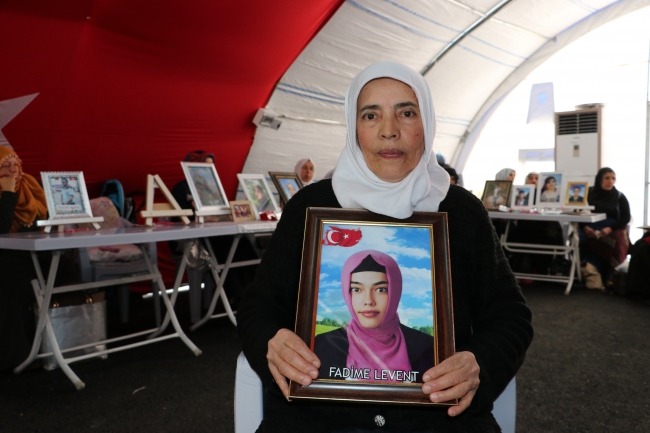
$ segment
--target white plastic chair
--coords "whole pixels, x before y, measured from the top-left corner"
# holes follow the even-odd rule
[[[237,362],[235,389],[235,433],[252,433],[256,431],[263,418],[263,390],[262,383],[258,376],[250,366],[244,354],[240,353]],[[516,417],[516,378],[513,379],[495,402],[492,413],[504,433],[515,433]]]

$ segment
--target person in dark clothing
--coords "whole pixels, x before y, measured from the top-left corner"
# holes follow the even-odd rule
[[[0,370],[16,367],[26,359],[31,349],[35,328],[33,306],[35,299],[30,280],[37,278],[31,256],[27,251],[0,250],[0,340]],[[47,205],[44,191],[34,177],[22,171],[21,162],[15,151],[0,145],[0,234],[19,233],[40,230],[35,223],[40,219],[45,219],[47,215]],[[78,272],[72,260],[62,255],[55,283],[59,285],[78,280]],[[48,269],[51,258],[50,253],[42,253],[37,255],[42,268]]]
[[[434,337],[401,324],[397,311],[402,293],[402,273],[396,261],[388,255],[376,250],[364,250],[355,253],[348,258],[343,266],[341,284],[342,295],[347,305],[351,318],[347,326],[317,335],[315,339],[314,352],[321,362],[319,377],[324,378],[337,379],[336,369],[349,368],[368,369],[371,378],[381,377],[381,370],[409,372],[407,377],[410,382],[422,382],[422,375],[434,365]]]
[[[603,281],[609,282],[614,273],[614,268],[624,261],[628,253],[630,243],[627,227],[631,219],[629,202],[623,193],[616,189],[615,185],[616,179],[616,174],[610,167],[600,168],[596,176],[594,186],[590,188],[588,196],[588,203],[595,207],[594,213],[606,213],[606,219],[595,223],[583,224],[579,233],[582,259],[596,267],[602,276]]]
[[[436,163],[432,150],[435,127],[433,107],[429,86],[419,73],[398,63],[382,62],[364,69],[351,83],[346,98],[347,144],[340,157],[332,180],[323,180],[300,190],[287,204],[260,265],[254,281],[244,294],[238,313],[238,330],[246,357],[263,382],[265,389],[264,418],[258,432],[296,432],[371,431],[381,424],[384,432],[496,432],[501,431],[491,413],[493,402],[512,379],[521,365],[533,335],[530,312],[499,245],[486,210],[479,200],[462,188],[450,185],[447,173]],[[306,212],[307,207],[362,208],[395,218],[408,218],[415,211],[448,212],[450,262],[452,273],[456,354],[424,373],[422,390],[433,402],[459,398],[459,405],[448,408],[403,405],[354,404],[323,401],[287,402],[288,378],[306,386],[319,376],[321,361],[294,332]]]
[[[232,307],[236,308],[244,288],[252,282],[257,265],[232,268],[229,271],[223,286],[229,298]],[[217,260],[220,265],[225,263],[233,241],[235,236],[217,236],[208,238]],[[195,209],[192,194],[187,180],[182,180],[173,187],[171,192],[182,209]],[[248,239],[244,237],[239,242],[233,258],[233,262],[252,260],[258,259],[258,256]],[[186,162],[197,162],[214,164],[214,155],[201,150],[197,150],[187,154],[184,160]],[[169,243],[171,251],[178,251],[178,242],[174,241]],[[173,222],[180,222],[180,218],[174,218]],[[194,216],[188,217],[193,220]]]

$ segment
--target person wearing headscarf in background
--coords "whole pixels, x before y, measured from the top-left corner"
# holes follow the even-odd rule
[[[449,166],[444,166],[445,172],[446,170],[450,177],[450,184],[455,185],[457,185],[459,181],[459,177],[455,169]]]
[[[599,170],[595,178],[594,186],[590,188],[588,195],[588,204],[595,207],[594,213],[606,213],[606,219],[598,222],[582,225],[579,233],[581,240],[581,258],[592,265],[600,272],[602,279],[606,284],[611,282],[615,267],[624,261],[628,253],[629,247],[629,240],[627,226],[631,219],[629,202],[623,193],[616,189],[615,185],[616,179],[616,174],[610,167],[604,167]]]
[[[312,160],[308,158],[305,158],[298,161],[295,166],[294,171],[300,178],[304,186],[308,185],[314,182],[315,170],[315,166]]]
[[[256,264],[251,266],[232,268],[229,271],[223,286],[227,293],[231,305],[235,310],[243,290],[252,280],[257,268]],[[196,209],[190,187],[185,178],[172,188],[172,194],[182,209]],[[208,238],[215,254],[218,263],[222,264],[226,261],[234,236],[217,236]],[[258,256],[247,237],[242,237],[233,258],[233,262],[258,259]],[[214,154],[201,150],[197,150],[188,153],[184,158],[184,162],[204,163],[215,164]],[[169,241],[171,251],[182,251],[178,241]],[[180,218],[172,218],[172,222],[181,222]],[[194,216],[190,216],[190,220],[194,220]],[[205,217],[207,221],[211,217]],[[208,304],[202,307],[207,308]]]
[[[501,170],[495,175],[495,180],[502,181],[514,181],[516,175],[516,171],[513,169],[509,168],[505,168]]]
[[[422,383],[422,375],[433,366],[434,353],[433,336],[409,327],[401,323],[397,312],[402,294],[402,274],[398,264],[393,258],[379,251],[373,250],[363,250],[353,254],[344,262],[341,278],[341,290],[351,318],[347,326],[317,335],[314,344],[314,352],[321,362],[319,377],[333,379],[337,377],[337,368],[369,369],[370,378],[381,378],[383,370],[408,372],[409,381]]]
[[[494,401],[512,379],[522,363],[533,335],[530,312],[493,232],[487,212],[481,202],[468,191],[450,184],[448,175],[436,162],[432,148],[435,134],[435,117],[430,89],[422,74],[395,62],[381,62],[365,68],[350,82],[345,103],[347,143],[341,154],[332,181],[324,180],[301,190],[288,202],[263,258],[254,281],[244,294],[238,313],[238,329],[244,353],[265,386],[264,418],[258,431],[271,432],[309,431],[314,432],[375,430],[382,416],[389,431],[446,432],[496,432],[500,430],[491,412]],[[294,331],[307,207],[361,208],[397,219],[409,218],[415,211],[446,212],[448,216],[450,261],[452,268],[455,340],[456,354],[424,373],[422,391],[434,402],[459,397],[460,405],[447,408],[404,405],[350,404],[325,401],[287,401],[289,379],[308,386],[319,374],[320,360]]]
[[[4,250],[0,249],[0,370],[16,367],[26,359],[30,352],[35,330],[33,306],[35,300],[30,280],[37,278],[30,253],[26,251]],[[0,146],[0,234],[19,233],[41,230],[35,222],[47,218],[47,207],[45,193],[35,178],[22,170],[22,163],[17,154],[8,147]],[[61,255],[56,280],[57,285],[79,282],[78,272],[72,259],[67,255]],[[49,251],[37,255],[43,269],[49,268],[51,257]]]

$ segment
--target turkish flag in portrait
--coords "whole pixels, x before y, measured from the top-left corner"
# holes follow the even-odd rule
[[[321,243],[326,246],[332,246],[351,247],[357,245],[362,238],[362,233],[360,229],[345,229],[333,226],[331,226],[324,235]]]

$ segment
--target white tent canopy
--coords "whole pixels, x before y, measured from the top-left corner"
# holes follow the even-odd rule
[[[437,118],[437,133],[434,149],[462,170],[471,148],[470,132],[480,130],[481,120],[499,100],[551,55],[583,35],[605,23],[650,4],[650,0],[429,0],[347,0],[290,67],[279,82],[266,107],[284,117],[280,130],[259,127],[243,171],[262,173],[270,170],[291,171],[296,161],[307,156],[315,162],[317,179],[334,167],[345,142],[343,99],[350,79],[366,66],[381,60],[399,61],[421,71],[444,50],[444,55],[425,75],[432,89]],[[485,15],[503,5],[491,18]]]

